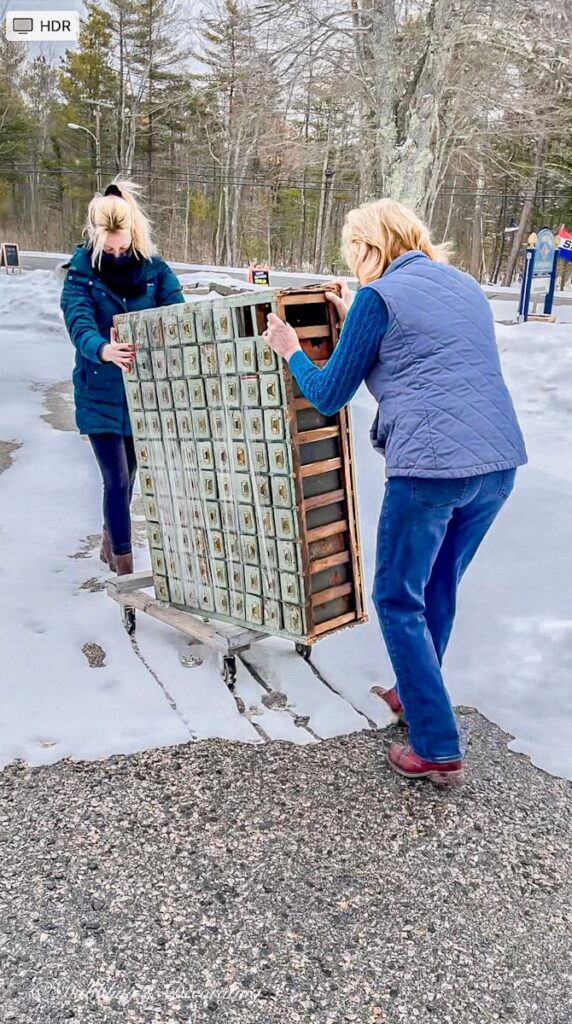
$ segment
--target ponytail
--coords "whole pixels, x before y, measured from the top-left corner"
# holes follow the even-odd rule
[[[108,232],[127,230],[131,233],[133,251],[137,258],[149,259],[158,252],[151,238],[151,224],[138,201],[138,196],[141,191],[140,187],[131,181],[116,178],[106,189],[104,194],[97,193],[89,204],[83,235],[92,250],[92,266],[100,264],[101,256]]]

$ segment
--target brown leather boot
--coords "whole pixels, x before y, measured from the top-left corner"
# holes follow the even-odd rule
[[[116,571],[118,576],[121,576],[133,573],[133,555],[130,551],[130,553],[119,555],[115,555],[114,557],[116,565]]]
[[[116,566],[115,557],[112,552],[110,535],[106,527],[104,525],[102,533],[102,542],[100,552],[100,558],[103,563],[108,565],[108,566],[112,572],[116,572]]]

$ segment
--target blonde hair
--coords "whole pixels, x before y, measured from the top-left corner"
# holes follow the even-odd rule
[[[413,211],[395,200],[381,199],[361,206],[349,212],[346,218],[342,235],[342,251],[346,262],[361,284],[365,284],[380,278],[391,262],[404,253],[414,250],[422,251],[432,260],[448,263],[449,249],[448,245],[435,245],[431,242],[429,230]]]
[[[89,205],[83,234],[92,250],[91,262],[93,266],[100,265],[102,252],[108,233],[124,230],[130,231],[132,240],[132,249],[138,258],[150,259],[157,251],[151,237],[151,224],[139,203],[137,197],[142,189],[132,181],[116,179],[112,183],[122,195],[96,193]]]

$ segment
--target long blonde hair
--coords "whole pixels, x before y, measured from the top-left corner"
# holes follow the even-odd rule
[[[409,251],[418,250],[424,253],[432,260],[448,263],[449,246],[445,245],[434,245],[431,241],[429,230],[413,211],[400,203],[390,199],[381,199],[361,206],[349,212],[346,218],[342,235],[342,251],[346,262],[362,285],[378,279],[394,259]]]
[[[151,238],[151,224],[137,199],[141,188],[131,181],[115,178],[112,184],[121,195],[113,194],[104,195],[97,193],[89,203],[87,217],[83,230],[83,234],[92,250],[91,261],[93,266],[100,265],[101,256],[108,232],[127,230],[131,232],[133,253],[139,258],[149,259],[158,252]]]

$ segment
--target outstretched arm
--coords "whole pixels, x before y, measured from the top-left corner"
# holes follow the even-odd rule
[[[371,289],[365,288],[358,293],[347,314],[338,344],[324,368],[316,367],[302,350],[294,331],[275,317],[269,323],[269,329],[266,336],[269,344],[288,361],[289,367],[303,394],[323,415],[331,416],[347,405],[371,370],[379,354],[380,345],[388,323],[387,308],[381,296]]]

